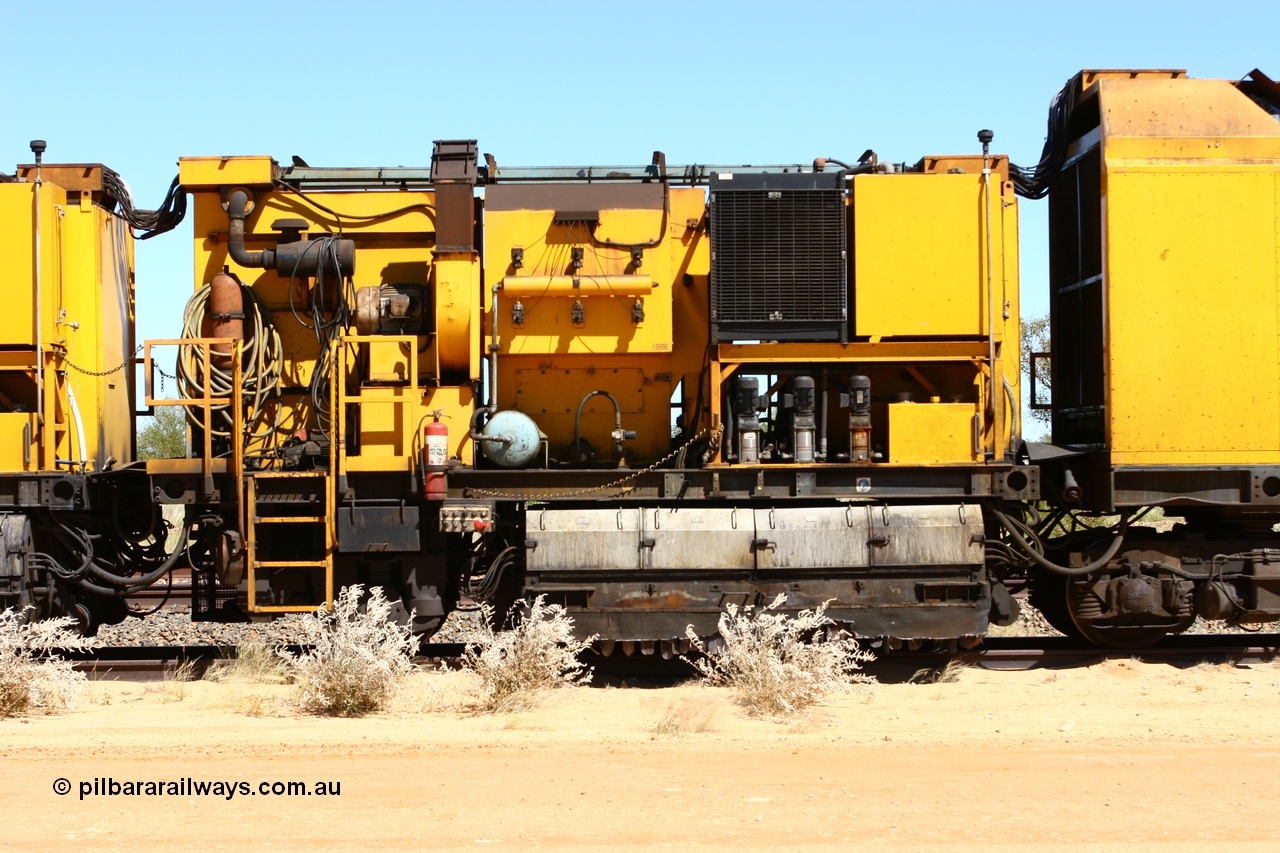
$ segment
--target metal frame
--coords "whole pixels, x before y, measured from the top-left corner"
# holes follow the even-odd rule
[[[203,445],[199,460],[204,496],[213,497],[213,473],[230,473],[236,481],[236,504],[241,504],[243,497],[243,444],[237,440],[231,441],[232,451],[229,471],[225,463],[218,465],[212,453],[212,410],[214,406],[228,406],[232,413],[232,436],[238,436],[244,432],[243,415],[241,408],[243,378],[241,361],[242,341],[237,338],[183,338],[146,341],[144,347],[144,399],[149,411],[156,406],[181,406],[185,408],[199,407],[202,413]],[[211,397],[207,383],[202,397],[196,398],[159,399],[153,396],[153,369],[152,348],[156,346],[195,346],[200,348],[201,365],[206,377],[211,373],[211,348],[215,345],[231,345],[232,377],[231,395],[223,397]],[[159,466],[170,470],[178,466]],[[154,470],[149,463],[148,470]]]

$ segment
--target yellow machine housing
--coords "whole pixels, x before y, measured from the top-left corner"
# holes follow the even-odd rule
[[[115,200],[104,195],[101,164],[43,165],[38,178],[35,166],[20,166],[14,182],[0,183],[0,233],[5,234],[5,249],[0,255],[0,278],[5,282],[4,309],[0,314],[0,471],[99,470],[133,461],[134,306],[133,239],[124,221],[111,212]]]
[[[1084,71],[1073,80],[1074,139],[1052,197],[1053,436],[1056,443],[1108,449],[1115,466],[1268,465],[1280,464],[1280,382],[1277,371],[1280,305],[1280,124],[1232,81],[1188,78],[1183,71]]]
[[[245,443],[211,461],[208,444],[190,460],[155,460],[148,471],[173,478],[179,494],[197,471],[204,477],[202,500],[212,497],[215,474],[226,473],[236,493],[233,526],[243,539],[219,546],[218,581],[235,586],[243,577],[243,609],[250,613],[299,612],[332,603],[336,587],[363,578],[371,565],[406,586],[406,604],[425,625],[442,619],[443,554],[428,542],[439,536],[435,519],[426,527],[420,521],[424,425],[438,419],[448,433],[439,466],[471,464],[475,447],[469,436],[476,384],[480,381],[480,258],[473,241],[474,178],[451,184],[447,175],[428,189],[419,178],[415,188],[373,177],[347,184],[299,187],[268,157],[194,157],[181,160],[181,185],[192,194],[196,291],[179,351],[184,359],[204,358],[214,335],[190,319],[201,305],[210,317],[212,298],[201,302],[200,290],[224,272],[236,278],[245,297],[243,345],[248,349],[232,395],[245,398]],[[204,388],[182,387],[182,402],[198,430],[212,402],[199,400]],[[252,353],[278,340],[269,365]],[[186,373],[204,376],[211,368],[192,364]],[[442,206],[450,209],[447,228],[437,221]]]
[[[181,159],[181,181],[192,195],[196,289],[225,269],[232,273],[264,302],[282,342],[281,399],[263,412],[262,423],[277,424],[264,447],[274,447],[299,430],[317,429],[321,424],[308,393],[322,348],[317,341],[311,307],[315,278],[289,276],[282,271],[241,267],[228,255],[228,215],[225,204],[229,191],[244,187],[254,198],[246,221],[245,246],[252,251],[272,247],[282,236],[272,225],[288,219],[306,220],[305,239],[339,235],[354,242],[358,260],[347,297],[362,288],[412,284],[427,294],[430,328],[403,340],[344,333],[339,343],[344,382],[340,383],[338,406],[344,415],[336,429],[354,429],[350,446],[343,445],[341,465],[352,470],[413,470],[421,421],[436,409],[448,413],[450,456],[469,463],[473,455],[467,435],[473,397],[472,381],[480,377],[478,318],[479,265],[476,253],[439,253],[433,241],[436,193],[430,190],[346,191],[339,189],[293,192],[276,181],[280,168],[268,157],[192,157]]]
[[[623,428],[638,435],[623,444],[624,458],[649,462],[667,453],[671,443],[671,399],[686,373],[696,376],[706,348],[705,305],[686,298],[696,272],[701,270],[705,287],[706,249],[697,228],[705,209],[704,192],[696,188],[669,188],[656,184],[498,184],[485,189],[485,246],[486,312],[496,311],[498,382],[498,409],[516,409],[530,415],[547,436],[551,458],[570,459],[579,406],[592,391],[605,391],[617,400]],[[607,396],[588,399],[582,407],[579,437],[589,445],[596,463],[618,462],[613,435],[618,414]],[[686,314],[675,320],[677,301]],[[495,315],[488,313],[485,326],[491,326]]]

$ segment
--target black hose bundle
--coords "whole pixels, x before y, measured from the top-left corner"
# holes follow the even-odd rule
[[[184,220],[187,207],[186,193],[179,181],[179,176],[175,176],[166,195],[159,208],[153,210],[135,209],[129,188],[118,173],[103,167],[103,189],[119,204],[119,213],[137,233],[133,236],[139,240],[145,240],[172,230]]]
[[[1069,140],[1067,124],[1070,114],[1069,83],[1055,95],[1050,107],[1047,124],[1047,133],[1040,159],[1033,167],[1028,168],[1009,163],[1010,175],[1018,195],[1031,199],[1039,199],[1046,196],[1063,165]]]

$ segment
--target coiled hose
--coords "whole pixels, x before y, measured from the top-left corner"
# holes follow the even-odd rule
[[[244,444],[245,449],[257,444],[267,447],[279,428],[281,409],[279,404],[282,357],[282,344],[267,307],[252,289],[241,285],[247,330],[242,347],[242,397],[245,429]],[[181,397],[196,400],[206,395],[202,361],[196,347],[180,347],[176,370]],[[209,305],[211,285],[206,283],[188,302],[184,313],[183,338],[201,338],[204,320]],[[232,392],[233,376],[231,365],[219,366],[211,360],[208,392],[210,397],[226,397]],[[233,425],[232,412],[228,406],[212,406],[212,435],[229,438]],[[198,407],[186,408],[187,419],[194,426],[203,428]],[[267,408],[273,397],[276,404]]]

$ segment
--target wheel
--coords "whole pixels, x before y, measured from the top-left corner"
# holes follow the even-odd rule
[[[1052,628],[1067,636],[1076,639],[1085,639],[1071,617],[1067,603],[1068,578],[1037,566],[1030,569],[1028,575],[1028,602],[1039,611]]]
[[[1167,626],[1121,625],[1100,625],[1094,620],[1102,614],[1106,604],[1098,597],[1090,577],[1080,578],[1063,578],[1067,589],[1065,604],[1078,635],[1091,643],[1102,647],[1118,649],[1136,649],[1151,646],[1166,636],[1171,629]]]

